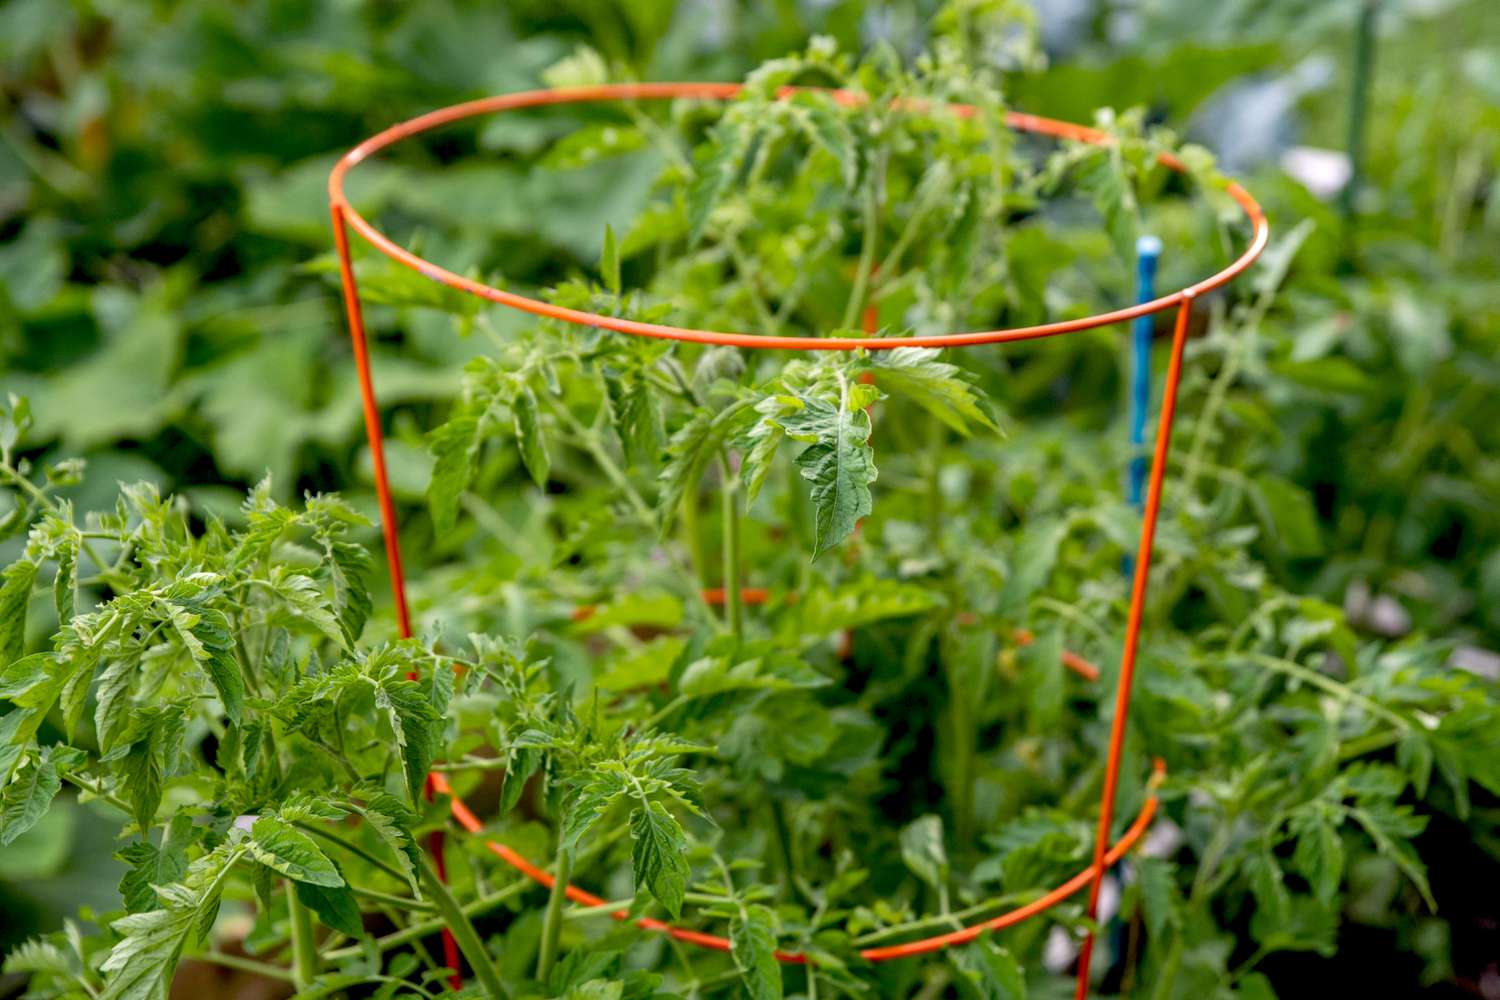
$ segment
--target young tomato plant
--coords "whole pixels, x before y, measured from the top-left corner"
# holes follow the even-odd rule
[[[27,536],[0,584],[0,840],[25,838],[63,786],[122,823],[122,909],[22,946],[6,962],[44,996],[156,997],[189,956],[288,981],[305,996],[452,994],[449,940],[473,995],[530,997],[1049,996],[1059,993],[1082,932],[1102,932],[1101,990],[1169,998],[1272,996],[1275,955],[1336,948],[1342,913],[1382,878],[1387,910],[1418,915],[1436,902],[1418,844],[1431,814],[1468,815],[1475,786],[1494,794],[1500,713],[1491,686],[1447,671],[1440,644],[1362,642],[1338,609],[1287,591],[1276,568],[1306,541],[1305,497],[1261,468],[1223,469],[1210,453],[1229,387],[1295,256],[1296,235],[1278,245],[1251,291],[1216,303],[1195,354],[1215,374],[1185,383],[1187,458],[1171,462],[1119,811],[1124,827],[1143,805],[1153,756],[1166,762],[1155,833],[1112,877],[1119,894],[1091,926],[1078,899],[954,948],[878,963],[867,952],[979,922],[1030,902],[1088,867],[1115,671],[1139,516],[1120,499],[1124,434],[1085,389],[1097,377],[1100,339],[984,353],[833,350],[798,356],[641,340],[436,298],[386,271],[361,273],[375,325],[447,308],[486,339],[449,411],[429,433],[428,514],[403,517],[420,640],[370,641],[393,627],[366,590],[368,524],[329,495],[284,508],[261,486],[224,521],[131,486],[113,512],[80,516],[61,495],[81,472],[27,466],[24,403],[12,401],[0,470],[12,501],[6,530]],[[1081,313],[1117,301],[1138,230],[1215,231],[1223,182],[1209,156],[1130,114],[1100,116],[1112,144],[1036,148],[1004,126],[1003,82],[1037,63],[1033,24],[1009,3],[965,0],[938,14],[930,52],[908,64],[883,47],[857,62],[824,41],[755,71],[734,101],[597,110],[547,157],[556,170],[613,156],[645,157],[662,168],[655,199],[627,230],[604,229],[596,277],[576,273],[547,292],[554,303],[640,320],[840,339],[854,331],[940,333]],[[553,70],[554,83],[596,83],[604,62],[579,54]],[[454,835],[445,788],[479,812],[484,836]],[[678,924],[683,937],[615,925],[619,916]],[[566,891],[570,881],[606,895],[599,906]],[[550,891],[517,856],[550,866]],[[1159,153],[1175,152],[1187,175],[1162,169]]]

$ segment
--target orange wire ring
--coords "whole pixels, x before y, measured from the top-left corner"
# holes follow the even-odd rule
[[[330,204],[344,300],[358,376],[400,636],[412,635],[396,522],[361,307],[348,238],[350,227],[381,253],[439,283],[486,300],[548,318],[650,338],[755,349],[809,350],[887,350],[899,347],[945,348],[1036,339],[1110,325],[1173,308],[1177,309],[1133,580],[1091,866],[1032,903],[963,929],[912,942],[863,950],[860,955],[870,961],[890,960],[938,950],[1020,922],[1055,905],[1088,885],[1087,916],[1095,918],[1104,874],[1138,842],[1156,813],[1158,799],[1151,794],[1125,834],[1111,848],[1109,841],[1149,570],[1192,302],[1200,295],[1227,284],[1251,265],[1268,244],[1269,226],[1259,205],[1241,185],[1231,182],[1224,191],[1244,212],[1254,232],[1247,248],[1227,267],[1204,280],[1156,299],[1089,317],[1011,329],[917,336],[826,338],[696,330],[589,313],[540,301],[469,279],[420,258],[386,237],[353,208],[343,190],[348,171],[371,155],[409,137],[473,116],[534,107],[599,101],[683,99],[730,100],[741,92],[741,85],[722,83],[638,83],[537,90],[484,98],[440,109],[392,126],[355,147],[337,161],[329,177]],[[1009,128],[1098,145],[1113,142],[1109,134],[1094,128],[1018,112],[1005,113]],[[646,918],[636,925],[715,950],[728,950],[728,939]],[[525,875],[550,888],[553,877],[502,843],[485,841],[490,850]],[[1079,955],[1076,998],[1087,998],[1094,935],[1087,935]],[[480,833],[483,824],[458,796],[451,797],[451,814],[467,831]],[[600,906],[607,902],[570,884],[566,896],[586,906]],[[445,777],[436,771],[429,776],[429,793],[453,794]],[[864,97],[850,91],[830,91],[839,103],[858,104]],[[445,959],[457,969],[457,949],[445,933]],[[1162,164],[1181,173],[1185,164],[1170,154],[1160,155]],[[802,954],[777,952],[779,961],[804,964]],[[1150,784],[1155,787],[1165,770],[1158,759]],[[972,116],[972,106],[952,105],[953,114]],[[441,863],[441,840],[432,842]],[[800,88],[783,88],[783,98]],[[625,920],[623,909],[612,915]]]

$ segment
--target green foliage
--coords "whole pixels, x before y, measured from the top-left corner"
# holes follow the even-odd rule
[[[357,398],[346,358],[321,335],[334,321],[322,186],[330,152],[407,112],[499,89],[684,77],[710,31],[682,4],[537,6],[436,4],[416,14],[360,6],[293,16],[268,4],[107,14],[80,7],[46,30],[2,32],[24,109],[0,156],[0,222],[24,211],[0,257],[0,362],[34,398],[7,397],[0,434],[0,844],[21,853],[68,810],[113,834],[119,901],[8,953],[37,995],[158,997],[182,959],[233,957],[306,993],[445,994],[433,936],[447,927],[484,991],[521,997],[1051,995],[1067,988],[1044,960],[1049,932],[1086,927],[1077,902],[942,953],[874,966],[856,953],[994,917],[1087,867],[1137,518],[1121,501],[1120,352],[1108,332],[981,350],[762,352],[643,340],[511,314],[379,261],[358,260],[418,639],[399,640],[376,574]],[[1141,806],[1151,757],[1165,761],[1157,823],[1181,831],[1162,856],[1131,855],[1120,917],[1096,942],[1111,985],[1157,998],[1274,996],[1286,951],[1345,975],[1353,929],[1420,952],[1429,983],[1453,976],[1462,921],[1445,853],[1489,872],[1500,783],[1500,698],[1453,647],[1494,647],[1493,333],[1488,73],[1478,48],[1423,82],[1447,103],[1383,82],[1356,234],[1296,184],[1268,170],[1247,183],[1270,207],[1277,239],[1254,272],[1197,306],[1153,569],[1118,809],[1123,822]],[[1181,124],[1209,86],[1340,29],[1333,16],[1172,3],[1141,13],[1171,45],[1042,69],[1037,19],[1009,0],[954,0],[926,25],[895,3],[878,26],[853,2],[798,10],[832,35],[807,42],[789,7],[729,4],[739,58],[772,54],[735,101],[574,107],[505,115],[360,168],[360,209],[449,267],[580,310],[695,328],[830,338],[991,330],[1114,308],[1128,300],[1136,234],[1164,236],[1163,288],[1191,283],[1229,260],[1246,237],[1212,157],[1136,110],[1097,115],[1107,145],[1018,141],[1003,114],[1137,101]],[[496,854],[509,848],[615,900],[606,909],[727,937],[729,951],[635,946],[637,930],[522,879]],[[502,849],[458,832],[427,774],[438,767]],[[197,59],[191,94],[163,90],[181,59]],[[348,490],[287,505],[294,488],[333,481]],[[1399,599],[1412,621],[1393,629],[1369,608]],[[490,157],[473,168],[443,163],[456,148]],[[445,887],[429,851],[443,830]],[[852,100],[784,86],[846,87]]]

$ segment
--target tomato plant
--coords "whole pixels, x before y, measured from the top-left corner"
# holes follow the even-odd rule
[[[1249,286],[1209,302],[1168,489],[1120,814],[1135,815],[1155,756],[1166,761],[1157,834],[1124,867],[1097,925],[1076,900],[1020,926],[917,959],[873,964],[860,951],[967,924],[1028,901],[1086,866],[1128,585],[1119,568],[1134,546],[1137,514],[1119,498],[1126,452],[1097,362],[1113,339],[966,353],[909,349],[788,356],[637,340],[461,303],[412,276],[362,261],[362,285],[389,314],[444,312],[480,343],[456,397],[430,432],[393,420],[393,439],[428,450],[427,521],[401,525],[427,551],[413,589],[422,639],[391,639],[390,611],[371,597],[368,520],[331,494],[288,507],[265,481],[234,512],[213,513],[132,485],[112,510],[80,512],[64,497],[83,467],[31,462],[26,401],[10,399],[0,467],[12,503],[4,529],[26,541],[0,583],[0,843],[28,836],[65,784],[121,822],[121,913],[92,914],[6,958],[40,996],[160,997],[187,956],[286,981],[302,994],[447,995],[459,959],[472,995],[545,997],[1055,995],[1083,931],[1104,932],[1103,991],[1155,997],[1276,995],[1262,966],[1277,953],[1334,950],[1342,916],[1381,880],[1390,911],[1420,915],[1436,905],[1417,842],[1432,814],[1472,815],[1472,796],[1500,792],[1494,686],[1448,669],[1444,643],[1363,640],[1338,608],[1288,588],[1283,567],[1319,544],[1308,495],[1250,454],[1229,465],[1219,448],[1256,417],[1231,390],[1262,362],[1263,335],[1308,229],[1290,224]],[[1222,262],[1239,234],[1219,211],[1223,181],[1209,156],[1131,113],[1100,115],[1115,144],[1039,149],[1004,128],[1002,74],[1037,62],[1033,23],[1011,3],[954,2],[935,19],[930,51],[912,61],[883,46],[857,61],[824,40],[759,68],[734,102],[600,109],[545,155],[557,172],[643,154],[661,169],[651,200],[633,225],[602,231],[597,269],[558,280],[550,301],[634,319],[837,338],[860,328],[931,333],[1085,313],[1119,299],[1140,229],[1197,239],[1194,264]],[[487,837],[550,867],[549,893],[451,823],[448,786],[482,809]],[[612,923],[616,911],[725,934],[728,954]],[[554,84],[597,81],[605,62],[584,52],[553,68]],[[781,98],[791,84],[847,88],[865,99],[843,103],[818,90]],[[568,879],[607,893],[605,906],[569,903]],[[1098,686],[1064,669],[1064,651],[1098,665]],[[1190,167],[1182,179],[1156,165],[1169,149]],[[252,922],[231,953],[225,925]]]

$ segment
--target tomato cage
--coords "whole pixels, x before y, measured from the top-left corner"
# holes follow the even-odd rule
[[[904,943],[865,949],[859,955],[871,962],[895,960],[940,950],[1022,922],[1087,889],[1087,915],[1095,918],[1104,876],[1141,841],[1159,806],[1154,790],[1166,769],[1156,760],[1142,808],[1117,841],[1110,842],[1143,611],[1190,316],[1196,298],[1230,282],[1250,266],[1267,245],[1269,228],[1260,206],[1242,186],[1231,182],[1225,192],[1242,209],[1254,232],[1246,249],[1223,270],[1187,287],[1147,301],[1089,317],[1018,328],[916,336],[828,338],[698,330],[594,314],[541,301],[467,278],[417,256],[387,237],[353,208],[343,190],[348,173],[367,158],[405,139],[470,117],[544,106],[607,101],[694,99],[725,102],[740,93],[741,85],[721,83],[637,83],[540,90],[489,97],[443,108],[393,126],[357,145],[337,162],[329,179],[330,204],[344,300],[358,377],[400,636],[412,635],[394,504],[384,454],[383,435],[349,237],[351,229],[383,255],[447,287],[538,316],[634,336],[757,350],[813,351],[867,349],[972,347],[1044,338],[1118,324],[1170,310],[1176,311],[1136,553],[1091,864],[1033,902],[957,930]],[[1017,131],[1094,144],[1108,144],[1112,138],[1098,129],[1023,113],[1007,112],[1007,125]],[[649,918],[634,920],[638,927],[710,949],[729,950],[727,938]],[[429,792],[450,795],[452,817],[466,832],[481,833],[484,826],[438,771],[429,775]],[[488,849],[530,879],[551,888],[554,876],[504,844],[487,840]],[[1087,998],[1094,936],[1084,938],[1077,965],[1077,998]],[[602,907],[607,901],[579,887],[567,885],[566,897],[584,906]],[[1086,678],[1097,678],[1098,670],[1070,653],[1063,664]],[[447,964],[458,969],[458,954],[451,937],[444,937]],[[808,961],[801,953],[777,952],[778,960],[796,965]],[[834,100],[850,104],[863,99],[853,92],[833,91]],[[1169,154],[1161,155],[1163,166],[1182,172],[1185,164]],[[432,842],[441,874],[441,833]],[[953,105],[953,114],[973,115],[971,106]],[[612,914],[617,920],[631,919],[623,908]],[[1016,642],[1029,642],[1027,633],[1016,633]],[[748,589],[746,604],[759,603]]]

